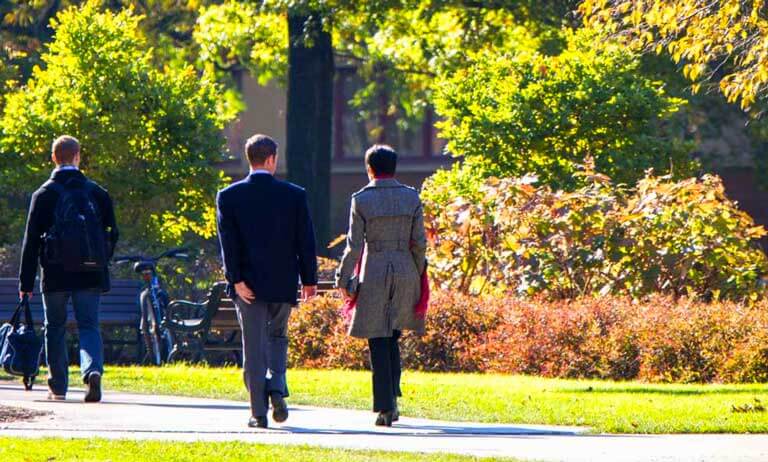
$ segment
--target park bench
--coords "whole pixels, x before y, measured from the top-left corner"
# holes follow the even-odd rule
[[[121,362],[127,360],[140,359],[140,352],[141,344],[138,329],[140,315],[137,300],[139,289],[139,282],[131,280],[112,280],[112,291],[102,295],[99,314],[105,346],[105,359],[114,362]],[[18,279],[12,278],[0,278],[0,323],[9,321],[18,303]],[[36,293],[31,303],[35,323],[39,330],[44,320],[42,305],[42,297]],[[70,332],[76,332],[76,321],[70,307],[68,316],[67,327]],[[134,353],[125,351],[125,346],[136,348]],[[69,358],[76,358],[76,356],[72,350]],[[71,351],[75,342],[70,342]]]
[[[226,294],[226,283],[220,281],[212,287],[205,301],[198,303],[180,300],[172,301],[168,307],[168,313],[166,326],[172,331],[177,342],[173,360],[179,357],[191,361],[200,361],[206,359],[206,352],[221,352],[230,354],[233,361],[237,364],[241,364],[241,352],[242,348],[239,324],[234,303]],[[321,281],[318,285],[318,293],[323,294],[332,291],[334,287],[333,282]]]

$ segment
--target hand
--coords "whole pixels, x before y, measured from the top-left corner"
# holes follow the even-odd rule
[[[256,297],[253,291],[249,288],[245,282],[240,282],[235,284],[235,290],[238,296],[247,303],[251,304],[255,301]]]
[[[352,299],[352,297],[349,291],[345,288],[337,288],[338,292],[341,296],[343,300],[347,301]]]
[[[316,284],[311,286],[302,286],[302,299],[303,301],[307,301],[313,298],[317,295],[317,288]]]
[[[31,292],[21,292],[20,290],[19,295],[19,300],[22,300],[25,296],[30,300],[32,299],[33,293]]]

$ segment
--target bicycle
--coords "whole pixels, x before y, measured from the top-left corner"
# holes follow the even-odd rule
[[[168,294],[164,289],[157,268],[159,261],[168,258],[186,260],[190,259],[189,249],[183,248],[176,248],[167,251],[156,257],[149,257],[138,255],[131,255],[114,257],[113,261],[117,264],[134,263],[133,268],[134,272],[141,275],[144,284],[139,295],[139,307],[141,311],[141,318],[139,328],[146,351],[143,361],[158,366],[165,362],[171,362],[176,351],[176,343],[172,333],[166,326],[167,307],[170,301]]]

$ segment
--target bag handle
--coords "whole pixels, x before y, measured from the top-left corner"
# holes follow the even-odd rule
[[[25,325],[29,328],[34,329],[31,308],[29,300],[29,296],[25,294],[20,300],[18,305],[11,319],[10,324],[15,328],[18,326],[21,315],[23,308],[25,319]]]

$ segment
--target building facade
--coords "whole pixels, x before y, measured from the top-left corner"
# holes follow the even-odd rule
[[[338,236],[346,232],[351,194],[367,184],[364,162],[364,152],[372,144],[382,142],[392,145],[400,154],[398,176],[401,181],[415,187],[421,187],[424,180],[438,169],[450,165],[452,160],[443,154],[444,143],[437,138],[432,115],[428,110],[423,121],[408,129],[399,128],[394,117],[388,121],[369,121],[362,119],[348,101],[360,85],[353,71],[337,68],[334,87],[333,134],[331,180],[331,216],[332,236]],[[256,132],[271,135],[283,148],[286,144],[286,90],[277,85],[261,86],[250,76],[243,74],[239,82],[246,109],[226,131],[228,147],[233,159],[223,164],[226,173],[235,179],[242,177],[248,173],[248,165],[242,154],[245,141]],[[278,175],[285,176],[285,160],[281,159],[278,166]],[[377,124],[385,126],[383,130],[376,130]]]

